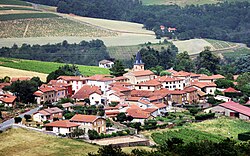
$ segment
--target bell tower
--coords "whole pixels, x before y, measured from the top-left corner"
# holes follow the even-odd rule
[[[144,62],[143,64],[140,52],[137,52],[136,57],[136,59],[133,67],[133,71],[144,71]]]

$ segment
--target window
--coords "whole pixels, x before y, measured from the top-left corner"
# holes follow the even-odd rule
[[[58,97],[60,95],[59,91],[58,93]]]
[[[47,96],[44,97],[47,98]]]
[[[91,98],[94,99],[94,97]]]
[[[148,86],[148,89],[150,89],[150,86]]]
[[[139,89],[141,89],[141,86],[139,86]]]
[[[51,97],[51,95],[48,96]]]
[[[64,95],[64,92],[62,90],[62,95]]]

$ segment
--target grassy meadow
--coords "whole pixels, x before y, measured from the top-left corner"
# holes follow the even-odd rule
[[[11,129],[7,131],[0,134],[0,156],[18,156],[22,155],[29,156],[60,156],[64,155],[71,156],[83,156],[89,153],[96,153],[100,146],[89,144],[84,142],[66,138],[61,138],[44,134],[37,132],[27,130],[18,128],[19,129]],[[131,152],[134,148],[140,149],[151,150],[151,147],[141,146],[137,146],[133,147],[125,147],[121,149],[125,152]]]
[[[236,50],[230,50],[226,52],[225,52],[222,54],[224,58],[234,60],[238,57],[244,55],[250,54],[250,48],[240,48]]]
[[[28,10],[37,11],[37,10],[32,8],[26,7],[15,7],[3,6],[5,7],[0,7],[0,11],[7,10]]]
[[[201,122],[188,124],[181,127],[178,127],[171,129],[155,130],[142,132],[142,135],[143,134],[152,139],[157,143],[160,144],[164,142],[164,140],[174,137],[180,138],[184,140],[184,142],[192,142],[199,141],[203,140],[218,141],[225,139],[228,137],[237,140],[237,137],[239,133],[247,132],[250,131],[250,122],[242,121],[244,120],[225,118],[227,117],[223,117],[215,119],[209,120],[208,120]]]
[[[26,6],[30,6],[32,5],[23,1],[17,0],[0,0],[0,6],[1,4],[4,5],[17,5]]]
[[[237,46],[237,44],[232,42],[223,41],[219,40],[208,39],[204,39],[211,44],[215,49],[216,50],[224,49],[226,48],[230,48],[236,46]]]
[[[18,69],[24,70],[31,71],[48,74],[53,71],[55,71],[59,67],[65,65],[65,63],[46,62],[41,61],[29,60],[18,59],[8,58],[0,58],[0,66],[8,67]],[[88,76],[96,74],[109,74],[109,70],[104,68],[100,68],[95,66],[91,66],[77,65],[82,75]]]
[[[21,19],[39,18],[48,18],[59,17],[58,15],[49,13],[24,13],[22,14],[6,14],[0,15],[0,21],[14,20]]]

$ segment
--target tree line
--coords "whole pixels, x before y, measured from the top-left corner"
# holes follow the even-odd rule
[[[144,24],[144,27],[149,30],[153,30],[157,36],[177,37],[179,39],[206,38],[246,43],[249,47],[250,43],[250,38],[248,37],[250,33],[249,29],[250,15],[250,2],[227,2],[215,4],[196,5],[190,5],[183,7],[175,5],[155,5],[145,6],[138,0],[101,0],[103,1],[95,0],[26,0],[26,1],[43,4],[57,6],[57,11],[64,13],[72,13],[78,15],[99,18],[122,20],[140,23]],[[169,27],[174,27],[178,29],[175,33],[171,33],[166,29]],[[166,26],[165,30],[160,30],[160,25]]]
[[[92,65],[97,65],[100,60],[106,59],[110,59],[110,57],[107,51],[107,49],[103,42],[103,41],[96,39],[98,40],[93,40],[88,42],[86,41],[82,41],[78,44],[74,43],[75,44],[69,44],[66,40],[61,43],[53,44],[39,45],[35,45],[23,44],[22,46],[18,47],[18,46],[14,44],[11,48],[6,47],[2,47],[0,50],[0,55],[3,57],[22,58],[20,59],[38,60],[43,61],[60,62],[73,64]]]

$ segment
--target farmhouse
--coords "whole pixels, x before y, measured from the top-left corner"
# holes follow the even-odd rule
[[[108,69],[113,67],[114,63],[114,62],[107,60],[103,60],[99,61],[99,67],[104,68],[108,68]]]
[[[73,116],[70,120],[70,122],[76,123],[80,124],[79,128],[83,129],[85,133],[87,133],[89,129],[90,130],[95,130],[99,133],[106,133],[106,120],[103,118],[97,116],[91,115],[87,115],[77,114]]]
[[[68,120],[59,120],[61,121],[57,121],[49,123],[44,125],[45,126],[45,130],[47,131],[51,131],[57,134],[57,135],[59,134],[68,135],[74,131],[74,129],[77,129],[80,125],[81,124],[71,122]]]
[[[219,104],[219,105],[212,108],[211,111],[215,113],[219,113],[225,115],[225,116],[234,117],[242,119],[249,120],[250,118],[250,108],[242,105],[238,103],[232,102],[234,101],[230,101],[225,103]]]

